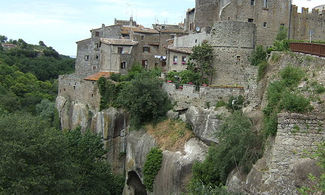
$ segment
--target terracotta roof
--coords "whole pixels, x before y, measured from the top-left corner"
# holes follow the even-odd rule
[[[118,45],[133,46],[139,44],[137,43],[139,42],[128,39],[114,39],[102,38],[99,40],[103,43],[111,45]]]
[[[130,34],[131,31],[138,33],[153,34],[158,34],[159,32],[157,30],[148,28],[144,28],[143,26],[138,26],[140,27],[122,27],[121,30],[122,28],[121,34]]]
[[[100,79],[98,78],[105,77],[103,78],[108,78],[114,73],[112,72],[99,72],[97,73],[96,73],[85,78],[84,80],[91,81],[96,81]]]
[[[167,49],[174,52],[188,54],[192,54],[193,52],[192,53],[192,48],[190,47],[168,47]]]

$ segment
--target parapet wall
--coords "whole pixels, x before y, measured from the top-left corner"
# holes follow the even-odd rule
[[[60,75],[58,81],[59,85],[58,90],[58,96],[62,96],[68,99],[77,103],[81,103],[85,105],[88,105],[90,110],[98,112],[97,111],[99,110],[100,96],[98,89],[98,87],[96,81],[87,81],[82,78],[84,77],[81,77],[75,74],[71,74],[69,75]]]
[[[324,9],[321,13],[318,9],[313,9],[311,13],[310,13],[308,8],[302,8],[302,12],[298,14],[298,7],[294,5],[292,7],[291,20],[290,37],[291,39],[300,40],[309,40],[310,36],[310,31],[312,31],[312,40],[325,40],[325,11]]]
[[[197,105],[204,106],[207,102],[211,103],[211,105],[215,104],[218,100],[222,100],[227,101],[231,96],[235,96],[244,95],[244,88],[242,87],[202,87],[197,91],[195,86],[193,85],[186,85],[188,84],[183,85],[183,89],[176,89],[176,85],[172,83],[164,83],[163,88],[167,93],[172,100],[176,102],[182,102],[184,103]]]

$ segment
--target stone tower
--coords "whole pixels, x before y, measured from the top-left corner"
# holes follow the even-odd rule
[[[218,20],[219,0],[196,0],[196,4],[195,11],[196,9],[195,18],[195,27],[199,27],[200,29],[213,26],[213,24]]]

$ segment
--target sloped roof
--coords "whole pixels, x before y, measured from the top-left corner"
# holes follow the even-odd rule
[[[138,26],[140,27],[122,27],[121,30],[122,28],[121,34],[128,34],[132,31],[137,33],[152,34],[158,34],[159,32],[157,30],[148,28],[144,28],[143,26]]]
[[[112,39],[106,38],[102,38],[99,40],[103,43],[111,45],[117,45],[132,46],[139,44],[137,43],[139,42],[128,39]]]
[[[192,54],[193,52],[192,53],[192,48],[190,47],[167,47],[167,49],[174,52],[188,54]]]
[[[98,78],[105,77],[103,78],[108,78],[113,74],[115,73],[112,72],[100,72],[96,73],[85,78],[84,80],[91,81],[96,81],[100,79]]]

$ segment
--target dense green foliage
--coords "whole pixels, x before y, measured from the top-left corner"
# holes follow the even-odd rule
[[[214,75],[213,58],[213,47],[206,41],[201,44],[192,48],[192,52],[193,52],[190,56],[190,62],[188,65],[188,70],[190,70],[194,72],[201,74],[200,75],[199,79],[201,79],[200,83],[203,83],[203,79],[204,80],[208,79],[211,84],[213,76]]]
[[[144,166],[143,172],[144,180],[144,184],[147,190],[151,192],[153,191],[153,185],[155,178],[158,173],[159,169],[160,170],[163,157],[162,150],[161,150],[157,148],[152,148],[148,154],[147,153],[146,160]]]
[[[131,115],[131,126],[137,128],[147,122],[156,122],[165,116],[167,111],[171,108],[171,104],[168,98],[167,93],[162,90],[162,81],[158,79],[159,71],[155,70],[148,71],[143,69],[136,66],[137,67],[130,71],[128,75],[113,75],[114,79],[123,82],[114,83],[110,80],[101,77],[98,81],[99,90],[101,95],[101,99],[100,108],[105,109],[111,106],[125,108]]]
[[[20,39],[18,41],[10,40],[10,43],[16,44],[17,48],[0,51],[0,107],[10,112],[21,111],[26,111],[36,115],[36,105],[40,103],[43,99],[47,99],[51,101],[54,101],[57,94],[57,81],[55,80],[58,76],[58,74],[64,74],[73,71],[74,63],[74,59],[60,55],[52,48],[44,45],[31,45]],[[7,39],[3,38],[4,43]]]
[[[35,117],[28,114],[10,114],[0,117],[0,194],[102,194],[121,194],[123,186],[123,178],[113,175],[107,162],[103,161],[103,156],[106,152],[103,148],[103,144],[99,136],[89,132],[83,134],[78,130],[64,132],[50,127],[49,123],[40,117]]]
[[[301,69],[296,67],[288,66],[281,71],[280,74],[281,79],[269,84],[267,91],[267,97],[268,103],[264,111],[265,118],[264,125],[264,132],[266,136],[275,135],[277,131],[277,115],[281,110],[285,110],[291,112],[296,112],[301,113],[310,111],[312,108],[309,100],[295,92],[295,89],[299,83],[305,75]]]
[[[243,105],[244,107],[244,102],[245,100],[243,96],[241,95],[240,95],[236,97],[232,96],[229,98],[228,103],[227,105],[226,105],[229,110],[234,111],[242,109]]]
[[[258,45],[255,50],[254,50],[250,59],[251,63],[251,65],[256,66],[260,63],[266,61],[267,54],[263,46],[262,45]]]
[[[278,33],[276,37],[276,39],[272,47],[268,49],[268,52],[275,51],[288,51],[289,49],[289,43],[290,41],[288,39],[288,29],[286,27],[282,26],[281,26]]]
[[[218,186],[225,184],[228,174],[236,167],[240,170],[246,173],[250,170],[253,163],[260,157],[261,151],[260,152],[261,144],[259,137],[252,131],[252,124],[250,120],[239,111],[235,111],[231,116],[227,118],[220,129],[220,133],[217,134],[220,144],[210,147],[207,157],[202,163],[198,162],[193,166],[193,177],[190,186],[190,191],[196,194],[195,192],[201,191],[202,185],[212,189],[218,188]]]
[[[74,59],[66,56],[61,55],[51,47],[44,46],[38,45],[33,45],[27,44],[22,40],[19,42],[18,40],[17,46],[19,47],[8,50],[4,50],[0,52],[0,61],[10,66],[14,66],[18,68],[21,72],[26,73],[31,73],[36,76],[38,80],[46,81],[47,80],[57,79],[58,75],[73,72],[74,68]]]
[[[168,72],[167,76],[167,80],[172,82],[175,83],[180,84],[178,85],[189,84],[200,85],[204,83],[208,83],[207,79],[202,79],[200,78],[200,74],[191,70],[183,70],[185,71],[177,72],[172,72],[174,71]]]
[[[257,81],[259,81],[264,78],[265,75],[267,70],[268,64],[266,61],[263,61],[259,63],[258,66],[258,74]]]

